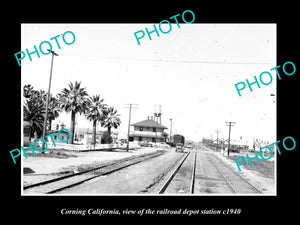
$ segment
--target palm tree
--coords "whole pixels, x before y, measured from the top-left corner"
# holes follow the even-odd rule
[[[87,91],[83,88],[80,87],[81,83],[76,81],[75,80],[75,84],[71,83],[71,82],[68,84],[70,88],[64,88],[60,94],[58,94],[61,108],[65,110],[67,112],[71,112],[71,144],[75,143],[74,142],[75,124],[75,117],[77,113],[81,114],[86,112],[87,107],[88,103],[88,95]]]
[[[96,95],[89,98],[88,109],[87,107],[86,117],[89,121],[93,122],[93,131],[92,142],[95,146],[96,142],[96,128],[97,122],[101,122],[104,118],[105,114],[104,115],[106,105],[104,104],[103,103],[104,99],[102,99],[101,100],[100,95]]]
[[[25,85],[24,84],[23,91],[23,96],[26,98],[30,98],[33,92],[33,87],[29,84]]]
[[[49,130],[51,130],[52,120],[53,120],[59,116],[59,112],[61,112],[61,108],[59,106],[59,102],[57,98],[53,97],[50,94],[48,109],[48,116],[49,126]]]
[[[101,126],[106,127],[108,130],[109,137],[111,137],[111,129],[113,126],[116,130],[121,123],[120,116],[121,115],[117,113],[117,110],[112,107],[110,107],[105,110],[105,117],[103,121],[101,121]]]
[[[25,99],[23,107],[23,118],[25,121],[29,121],[31,125],[30,129],[29,140],[33,137],[35,133],[36,133],[38,137],[41,137],[43,130],[43,126],[45,110],[45,105],[43,100],[44,98],[44,91],[40,90],[41,91],[34,90],[32,86],[29,84],[23,86],[23,95]]]
[[[31,125],[30,130],[29,141],[34,135],[35,132],[39,138],[40,137],[41,137],[43,130],[44,117],[45,111],[45,107],[42,101],[41,101],[37,99],[36,100],[32,99],[26,99],[26,100],[23,106],[23,112],[24,120],[29,121]]]

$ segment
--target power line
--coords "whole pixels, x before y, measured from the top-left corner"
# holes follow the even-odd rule
[[[109,60],[114,60],[141,61],[157,62],[176,63],[185,63],[212,64],[263,64],[261,65],[270,64],[274,64],[274,62],[240,62],[221,60],[214,60],[210,61],[204,60],[187,60],[167,59],[161,59],[141,58],[128,58],[116,57],[96,56],[90,55],[86,56],[80,55],[64,55],[62,56],[79,57],[84,57],[101,58]]]

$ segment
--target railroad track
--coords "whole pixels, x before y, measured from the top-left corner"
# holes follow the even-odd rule
[[[196,167],[196,162],[197,152],[192,150],[188,152],[181,158],[181,159],[174,167],[174,168],[161,187],[158,192],[160,194],[176,192],[179,193],[193,194],[194,192],[195,177]]]
[[[23,194],[52,194],[75,186],[100,176],[108,175],[109,174],[149,159],[157,157],[165,153],[164,151],[160,151],[153,153],[149,154],[140,156],[139,157],[122,160],[121,162],[119,161],[87,170],[77,173],[56,178],[36,183],[29,185],[23,187]]]
[[[199,157],[197,161],[197,152],[195,148],[193,151],[187,152],[175,166],[168,176],[165,180],[158,192],[160,194],[201,194],[201,190],[199,193],[199,188],[195,190],[195,182],[199,186],[201,180],[208,180],[212,179],[222,185],[227,184],[227,185],[233,194],[245,194],[262,193],[262,191],[243,177],[239,173],[235,171],[227,165],[219,158],[209,153],[206,154],[205,160],[215,168],[216,172],[220,174],[218,179],[211,177],[204,177],[200,172]]]
[[[257,193],[261,194],[262,192],[260,189],[251,183],[241,175],[237,172],[224,163],[222,160],[215,156],[209,156],[208,159],[220,174],[228,185],[234,194],[242,194]]]

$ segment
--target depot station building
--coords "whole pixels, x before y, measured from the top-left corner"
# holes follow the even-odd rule
[[[169,128],[164,126],[159,122],[155,121],[154,117],[151,117],[147,116],[149,117],[145,120],[132,124],[130,125],[133,127],[133,131],[130,131],[129,136],[129,141],[132,142],[138,143],[143,142],[152,142],[156,143],[161,142],[166,142],[168,135],[164,130]]]

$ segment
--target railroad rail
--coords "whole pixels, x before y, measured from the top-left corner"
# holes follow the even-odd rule
[[[161,187],[158,192],[160,194],[162,194],[166,192],[172,182],[174,182],[174,179],[178,173],[182,168],[183,165],[185,164],[189,164],[189,162],[187,162],[188,157],[192,157],[191,154],[193,152],[194,156],[193,165],[190,171],[187,171],[187,173],[191,172],[191,177],[188,189],[186,186],[186,189],[187,193],[192,194],[194,193],[195,175],[196,169],[196,165],[197,159],[196,161],[197,153],[196,151],[188,151],[181,159],[174,167],[174,168],[170,173],[170,174]]]
[[[240,174],[231,168],[227,165],[220,159],[217,157],[215,155],[213,160],[211,156],[208,157],[209,160],[221,175],[224,179],[233,192],[234,193],[253,193],[253,191],[256,193],[263,193],[260,189],[250,182]],[[218,163],[215,162],[218,161]]]
[[[164,151],[160,151],[153,153],[144,155],[134,158],[125,159],[120,162],[120,161],[115,162],[90,169],[77,173],[59,177],[36,183],[29,185],[23,187],[24,194],[52,194],[75,186],[83,183],[92,179],[102,176],[110,174],[117,171],[136,164],[149,159],[157,157],[165,153]]]
[[[199,188],[200,179],[208,179],[198,174],[200,171],[196,169],[197,165],[200,161],[197,162],[197,150],[195,149],[186,153],[181,159],[174,167],[167,178],[164,181],[157,194],[201,194],[201,191],[198,189],[195,190],[195,184],[196,182]],[[220,159],[212,154],[208,153],[205,157],[208,163],[212,165],[216,170],[216,172],[220,174],[220,182],[222,179],[229,188],[228,191],[234,194],[245,194],[262,193],[262,191],[257,187],[231,168]],[[187,180],[189,180],[189,185],[187,181]]]

